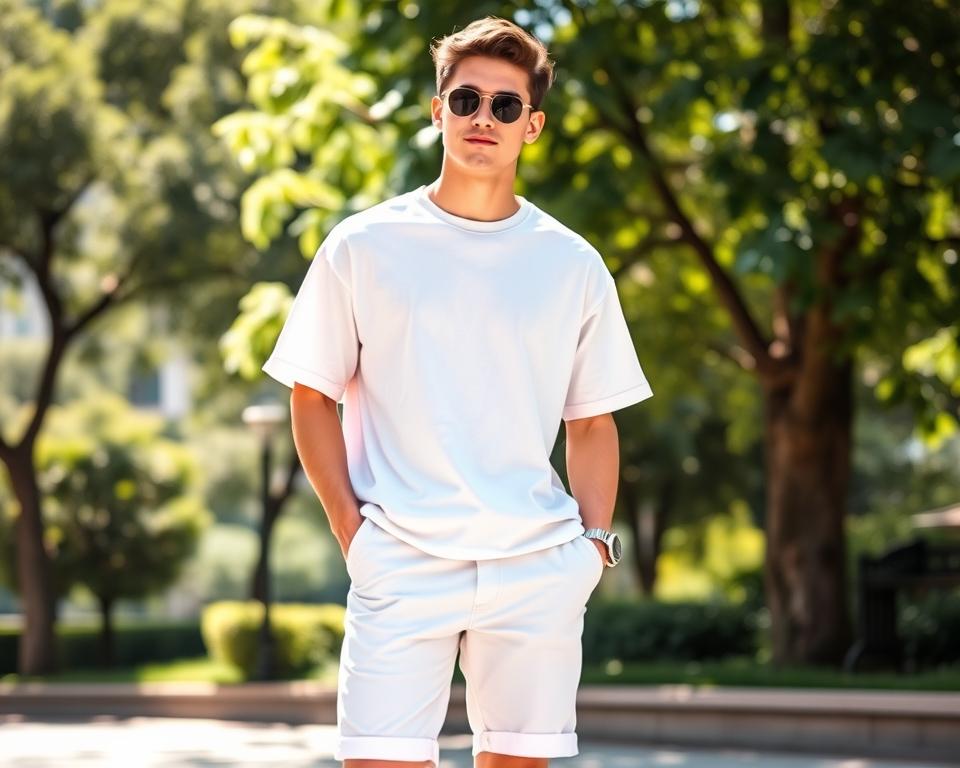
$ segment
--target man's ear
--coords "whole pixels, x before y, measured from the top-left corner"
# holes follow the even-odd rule
[[[433,96],[431,100],[431,113],[432,121],[435,127],[440,130],[442,126],[442,101],[437,96]]]
[[[542,111],[537,111],[531,116],[524,139],[528,143],[533,143],[542,131],[546,121],[546,113]]]

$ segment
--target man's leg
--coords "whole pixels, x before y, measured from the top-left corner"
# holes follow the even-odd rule
[[[576,697],[582,666],[582,633],[586,602],[604,571],[594,544],[582,537],[524,555],[478,562],[480,590],[470,626],[461,639],[459,664],[465,679],[467,716],[474,735],[472,752],[478,768],[546,768],[549,758],[577,756]]]
[[[475,768],[548,768],[548,758],[520,757],[512,755],[507,755],[489,752],[482,752],[476,755],[475,764]]]
[[[462,628],[470,615],[473,586],[472,563],[433,557],[398,539],[371,521],[363,524],[351,546],[347,569],[352,581],[347,598],[337,691],[337,740],[333,759],[345,762],[345,768],[438,768],[440,761],[437,737],[444,721],[449,701],[454,667]]]

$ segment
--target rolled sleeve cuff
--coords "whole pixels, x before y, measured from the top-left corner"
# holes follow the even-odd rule
[[[277,357],[271,356],[262,367],[262,370],[276,380],[292,389],[296,381],[321,392],[337,402],[341,400],[346,387],[311,371]]]
[[[652,389],[647,381],[631,388],[611,396],[599,400],[583,403],[564,406],[562,419],[569,420],[584,418],[614,411],[642,401],[653,396]]]

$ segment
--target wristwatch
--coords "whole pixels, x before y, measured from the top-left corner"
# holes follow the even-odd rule
[[[622,556],[622,545],[620,537],[616,533],[597,527],[585,531],[584,536],[588,538],[593,538],[601,540],[605,544],[607,553],[606,567],[613,567],[617,565]]]

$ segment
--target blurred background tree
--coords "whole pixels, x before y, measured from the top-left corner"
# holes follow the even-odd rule
[[[53,634],[56,606],[36,472],[36,443],[48,411],[57,394],[58,376],[68,355],[95,330],[103,331],[116,308],[136,302],[177,305],[183,311],[170,313],[171,332],[206,315],[184,311],[193,306],[224,306],[212,299],[226,291],[235,302],[243,266],[256,260],[236,227],[236,199],[243,177],[208,131],[208,125],[243,96],[231,46],[219,41],[230,14],[258,7],[255,3],[165,1],[147,6],[126,0],[44,3],[2,0],[0,6],[0,274],[7,295],[17,296],[27,281],[37,289],[47,316],[48,340],[20,405],[28,415],[16,433],[6,418],[0,436],[0,455],[17,501],[18,568],[25,621],[19,656],[23,673],[41,673],[55,669]],[[202,284],[221,287],[207,290],[202,301],[196,289]],[[90,361],[96,359],[96,345],[89,345]],[[202,338],[203,324],[191,329]]]
[[[101,616],[100,664],[111,667],[113,661],[112,611],[118,599],[142,598],[161,591],[175,581],[211,518],[197,492],[197,463],[184,444],[164,436],[163,418],[134,410],[121,397],[101,395],[91,401],[76,401],[63,407],[54,406],[37,447],[38,481],[43,500],[47,549],[52,559],[56,596],[64,596],[74,585],[83,585],[96,597]],[[5,580],[18,589],[14,538],[5,535],[3,565],[8,571]],[[13,521],[12,504],[6,504],[4,526],[9,533]]]

